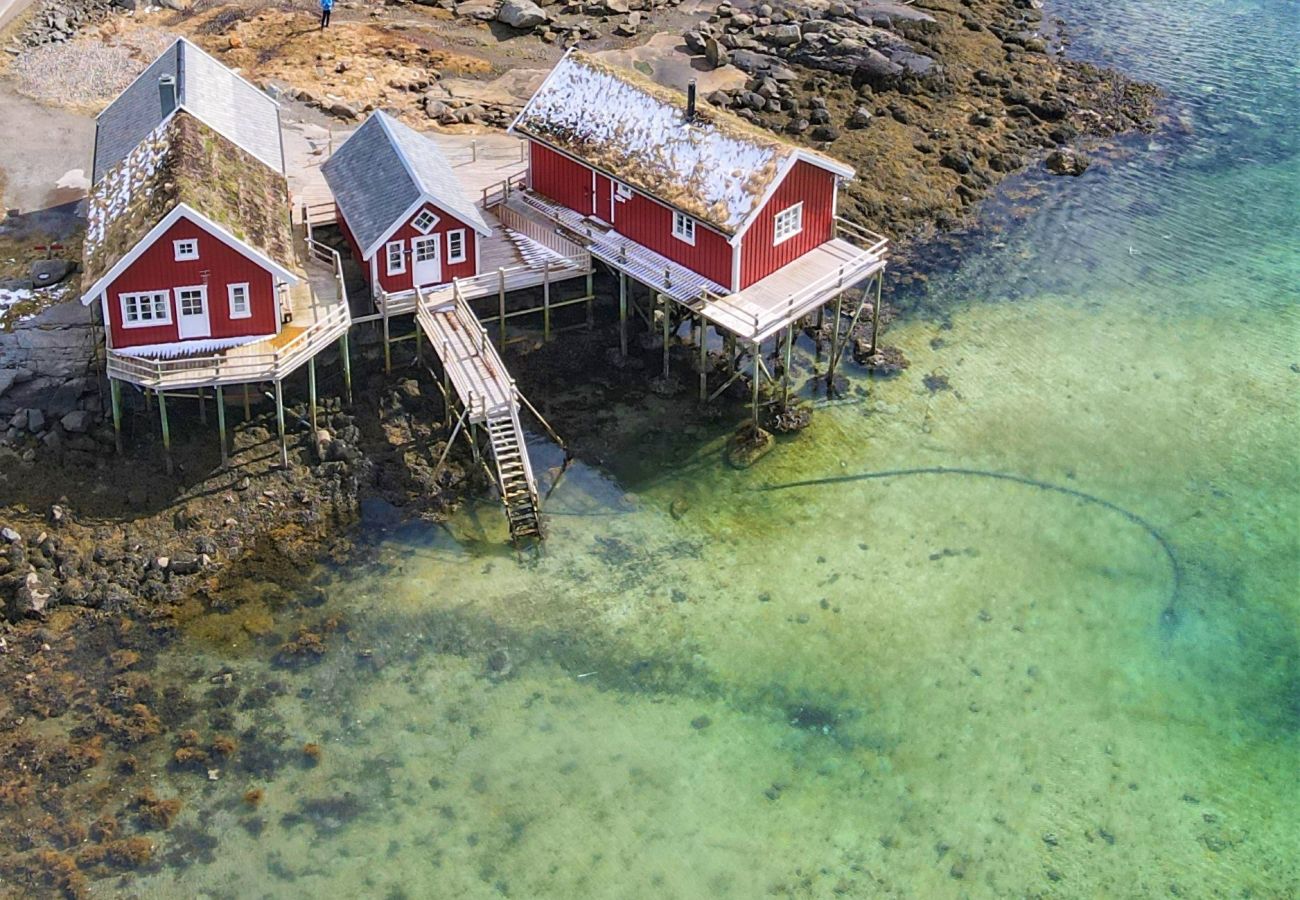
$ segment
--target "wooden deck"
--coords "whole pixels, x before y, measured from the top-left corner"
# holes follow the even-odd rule
[[[426,302],[419,305],[415,320],[428,338],[462,404],[468,412],[468,422],[477,423],[513,414],[517,404],[515,384],[482,325],[464,300],[456,299],[450,304],[437,308]]]
[[[333,251],[318,244],[302,247],[311,254],[304,268],[308,278],[287,289],[292,320],[275,336],[222,351],[160,359],[134,357],[111,349],[107,351],[107,375],[148,389],[169,391],[278,380],[287,376],[346,333],[352,323],[342,279],[341,262]]]

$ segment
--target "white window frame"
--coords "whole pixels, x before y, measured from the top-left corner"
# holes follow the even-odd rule
[[[385,243],[385,273],[390,276],[405,274],[407,270],[405,241],[398,240]],[[398,260],[399,266],[394,266],[394,259]]]
[[[447,251],[446,260],[447,264],[464,263],[467,258],[467,237],[465,229],[455,229],[446,231]],[[453,238],[460,240],[458,251],[453,251]]]
[[[118,294],[123,328],[131,328],[158,327],[172,324],[171,293],[165,289],[156,291],[127,292]],[[130,320],[128,309],[128,298],[137,299],[137,310],[143,309],[138,302],[140,298],[151,298],[149,309],[152,314],[157,312],[161,308],[166,318],[155,318]],[[152,302],[153,298],[162,298],[160,303]]]
[[[633,188],[623,182],[615,181],[615,191],[614,195],[617,202],[625,202],[633,198]]]
[[[422,234],[428,234],[440,221],[439,217],[427,208],[423,208],[412,218],[411,223],[414,228]],[[421,225],[420,221],[427,217],[428,219],[427,225]]]
[[[801,233],[803,224],[803,202],[801,201],[777,213],[773,221],[773,246],[779,245]],[[793,219],[793,225],[784,224],[791,218]]]
[[[683,242],[695,246],[696,223],[693,218],[678,211],[674,210],[673,215],[672,233],[674,237]]]
[[[191,261],[199,259],[198,242],[197,238],[173,240],[174,261]]]
[[[229,318],[233,320],[251,318],[253,314],[251,303],[250,283],[234,283],[227,286],[229,310]],[[236,300],[236,291],[243,291],[243,312],[237,311]]]

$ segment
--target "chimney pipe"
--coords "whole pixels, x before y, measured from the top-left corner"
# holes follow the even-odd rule
[[[160,75],[158,84],[162,117],[166,118],[174,111],[177,105],[176,78],[169,74]]]
[[[689,123],[694,121],[696,114],[696,105],[697,85],[695,79],[691,79],[688,85],[687,96],[687,104],[685,116],[687,122]]]

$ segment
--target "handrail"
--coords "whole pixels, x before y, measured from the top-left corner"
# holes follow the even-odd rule
[[[573,257],[586,252],[578,243],[569,240],[550,228],[526,216],[507,205],[497,210],[497,215],[503,227],[516,232],[528,239],[564,257]]]

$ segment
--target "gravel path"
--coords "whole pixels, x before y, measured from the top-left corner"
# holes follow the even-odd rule
[[[138,28],[129,33],[106,38],[93,32],[66,43],[48,44],[28,50],[14,60],[9,71],[18,90],[39,101],[81,108],[100,109],[119,93],[159,54],[175,39],[175,35],[158,29]]]

